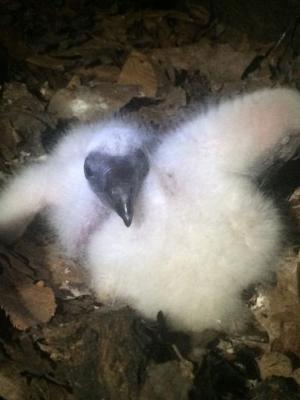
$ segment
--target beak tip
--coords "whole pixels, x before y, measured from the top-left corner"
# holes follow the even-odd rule
[[[126,227],[130,227],[131,224],[133,219],[133,207],[132,202],[133,204],[132,198],[129,196],[119,196],[113,203],[112,209],[119,215],[123,221]]]
[[[127,228],[130,227],[130,226],[132,222],[132,217],[125,216],[122,218],[124,223]]]

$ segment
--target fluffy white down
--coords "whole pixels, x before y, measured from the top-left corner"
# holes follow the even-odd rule
[[[105,301],[125,301],[145,315],[154,318],[161,309],[168,319],[175,327],[195,331],[205,328],[218,327],[220,320],[224,327],[238,317],[241,308],[240,293],[248,284],[264,277],[271,269],[276,267],[278,252],[281,248],[282,229],[280,219],[274,206],[267,200],[245,179],[233,176],[214,175],[212,180],[202,185],[201,180],[195,183],[194,174],[186,176],[184,182],[174,177],[162,176],[162,171],[153,170],[148,177],[136,208],[134,221],[130,229],[125,228],[119,217],[112,214],[106,224],[92,235],[87,251],[88,263],[91,272],[93,285],[99,297]],[[198,164],[202,172],[202,179],[206,179],[206,172],[211,166],[203,161]],[[196,196],[193,187],[199,183]]]
[[[285,89],[268,89],[226,101],[189,121],[165,137],[150,159],[150,171],[144,183],[135,208],[133,224],[127,229],[120,218],[99,201],[88,185],[83,172],[84,159],[91,151],[98,150],[114,155],[126,154],[133,149],[146,146],[148,138],[136,128],[117,121],[81,126],[73,129],[60,143],[44,165],[30,167],[17,176],[8,186],[0,199],[0,234],[15,229],[20,234],[34,214],[44,210],[61,243],[70,255],[83,255],[91,275],[91,281],[100,299],[127,302],[147,317],[154,317],[161,309],[174,327],[194,331],[218,326],[220,321],[225,325],[241,315],[240,291],[252,282],[262,279],[276,268],[283,235],[283,226],[275,206],[250,182],[251,171],[262,158],[269,157],[278,145],[287,141],[287,137],[300,132],[300,96],[296,91]]]
[[[151,161],[152,166],[135,210],[134,222],[130,229],[125,228],[117,216],[111,214],[108,222],[92,235],[86,254],[94,287],[100,298],[107,301],[120,300],[130,304],[146,316],[153,317],[161,310],[175,327],[194,331],[218,326],[220,322],[225,326],[240,316],[241,307],[240,292],[249,284],[262,279],[277,267],[278,255],[282,248],[283,226],[277,211],[271,201],[265,198],[251,182],[249,170],[262,155],[272,151],[276,144],[300,128],[300,96],[294,91],[283,89],[261,91],[223,103],[180,127],[166,138]]]

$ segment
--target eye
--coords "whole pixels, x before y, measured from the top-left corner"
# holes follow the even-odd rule
[[[94,174],[92,169],[89,164],[87,160],[86,160],[84,164],[84,172],[86,179],[88,179],[92,178]]]

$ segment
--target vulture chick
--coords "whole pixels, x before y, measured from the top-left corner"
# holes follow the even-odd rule
[[[218,327],[221,321],[224,327],[242,315],[241,291],[253,282],[267,278],[276,267],[282,253],[287,230],[281,211],[271,197],[277,188],[274,182],[279,180],[288,162],[297,158],[300,145],[300,95],[291,89],[266,89],[225,101],[186,122],[170,133],[153,149],[151,137],[120,121],[77,127],[66,136],[43,165],[29,167],[10,183],[0,198],[0,225],[2,237],[21,234],[34,215],[43,209],[63,245],[70,255],[82,256],[91,276],[92,284],[100,299],[109,302],[121,301],[129,304],[146,316],[154,318],[161,309],[169,321],[176,328],[192,331]],[[286,197],[296,182],[284,186]]]

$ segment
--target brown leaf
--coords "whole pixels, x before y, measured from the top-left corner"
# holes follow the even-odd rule
[[[150,57],[155,66],[157,63],[176,70],[195,71],[199,71],[209,79],[209,81],[224,84],[224,82],[235,82],[239,81],[241,74],[249,63],[250,58],[255,56],[255,52],[251,50],[235,49],[229,44],[225,43],[217,44],[209,40],[204,39],[200,45],[193,45],[163,49],[154,49],[151,53]]]
[[[21,376],[19,372],[15,366],[11,363],[4,363],[2,359],[1,365],[0,378],[0,398],[10,400],[23,400],[28,397],[26,395],[26,378]]]
[[[259,361],[259,367],[261,374],[262,380],[272,376],[283,376],[287,377],[291,376],[292,372],[292,364],[290,360],[286,355],[280,353],[274,352],[269,353],[265,353]]]
[[[188,399],[190,391],[192,387],[194,377],[189,367],[187,372],[185,364],[183,368],[183,363],[179,361],[171,361],[156,365],[149,365],[147,369],[147,375],[145,384],[144,384],[140,398],[143,400],[157,399],[172,400],[179,399],[183,400]]]
[[[157,90],[157,80],[155,71],[147,56],[137,51],[133,51],[125,63],[119,77],[119,84],[126,85],[137,85],[141,87],[145,97],[155,97]]]
[[[299,259],[300,255],[296,254],[285,258],[277,274],[278,280],[276,287],[261,291],[253,310],[256,318],[267,332],[269,336],[271,349],[280,352],[293,352],[300,356],[300,339],[299,335],[300,323],[299,285]]]
[[[56,58],[46,55],[36,55],[29,57],[25,60],[29,63],[42,68],[45,68],[61,72],[63,72],[65,68],[64,65],[64,61],[58,58]]]
[[[55,312],[56,308],[55,296],[51,288],[44,286],[42,282],[33,283],[33,274],[28,265],[27,260],[6,249],[1,248],[0,257],[0,264],[2,268],[0,283],[0,305],[8,316],[11,322],[17,329],[24,330],[41,323],[48,322]]]
[[[90,121],[105,117],[111,116],[113,112],[117,111],[134,97],[140,97],[140,92],[136,86],[128,86],[112,84],[100,83],[91,88],[86,87],[82,85],[72,89],[67,88],[59,90],[51,99],[48,110],[59,119],[70,119],[74,118],[80,121]]]
[[[116,83],[120,73],[120,69],[118,67],[109,65],[96,65],[98,66],[88,67],[81,67],[73,70],[73,72],[81,77],[82,77],[96,81],[105,82],[109,82]]]

